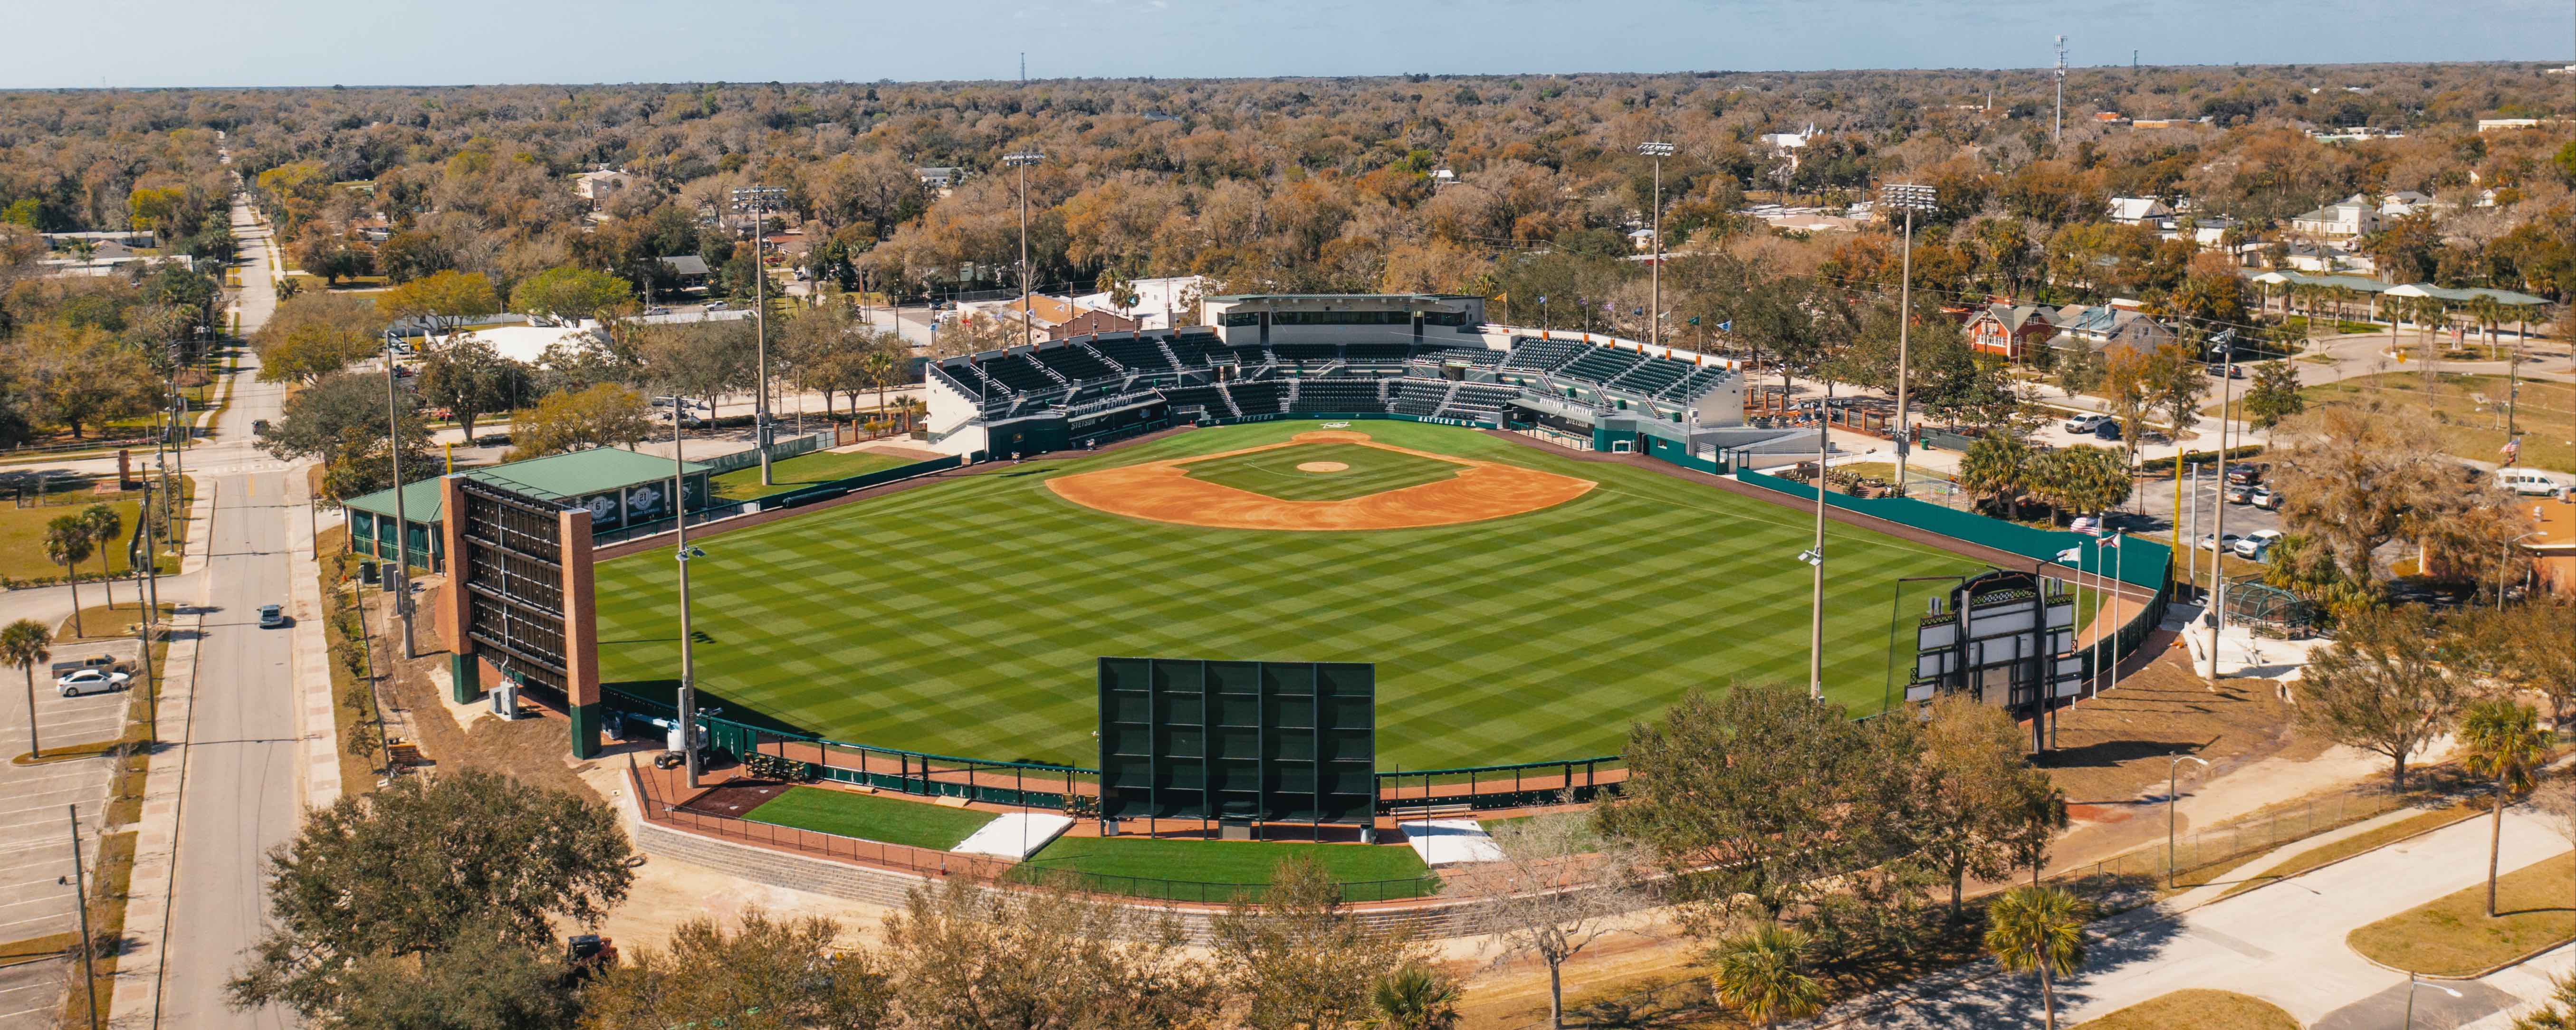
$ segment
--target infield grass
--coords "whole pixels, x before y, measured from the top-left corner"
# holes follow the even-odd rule
[[[873,796],[838,790],[793,786],[743,816],[749,820],[886,843],[943,851],[952,849],[997,816],[990,813],[940,806],[932,803]]]
[[[1810,544],[1814,524],[1804,512],[1627,465],[1578,461],[1546,449],[1453,427],[1375,420],[1355,427],[1399,447],[1517,464],[1598,482],[1600,487],[1555,508],[1467,525],[1378,532],[1272,532],[1198,528],[1130,519],[1074,505],[1045,488],[1050,476],[1282,442],[1318,423],[1292,420],[1185,432],[1109,454],[1001,468],[712,538],[691,568],[696,671],[703,699],[737,720],[774,722],[841,741],[980,758],[1096,766],[1097,657],[1111,655],[1378,663],[1380,768],[1425,769],[1619,754],[1632,721],[1653,718],[1687,690],[1761,681],[1806,683],[1811,569],[1796,556]],[[1891,613],[1910,621],[1942,582],[1895,585],[1896,577],[1974,572],[1983,566],[1936,548],[1832,523],[1824,614],[1826,696],[1861,713],[1879,708],[1890,672]],[[657,551],[597,566],[602,679],[614,688],[667,701],[678,661],[674,563]],[[1911,663],[1909,636],[1898,641],[1897,664]]]
[[[1318,443],[1205,460],[1181,466],[1190,477],[1291,501],[1344,500],[1454,478],[1466,466],[1357,444]],[[1346,465],[1339,471],[1305,471],[1298,466],[1325,463]]]
[[[1420,896],[1437,892],[1437,881],[1405,882],[1419,880],[1431,871],[1410,847],[1395,845],[1322,844],[1272,841],[1218,841],[1132,837],[1092,838],[1060,837],[1014,871],[1015,876],[1036,882],[1050,870],[1072,870],[1109,878],[1133,878],[1132,884],[1113,879],[1087,882],[1086,886],[1118,893],[1161,898],[1184,892],[1178,900],[1202,900],[1188,891],[1203,891],[1202,885],[1268,885],[1281,862],[1301,857],[1318,861],[1337,883],[1379,885],[1364,892],[1370,899]],[[1190,884],[1186,889],[1167,885]]]

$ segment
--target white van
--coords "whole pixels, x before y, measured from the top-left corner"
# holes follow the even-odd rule
[[[2510,492],[2525,496],[2556,496],[2576,488],[2576,475],[2528,468],[2507,467],[2498,469],[2495,475],[2497,485]]]

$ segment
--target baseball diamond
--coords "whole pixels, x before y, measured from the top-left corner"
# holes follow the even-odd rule
[[[1421,769],[1617,754],[1633,721],[1650,718],[1689,688],[1806,677],[1811,517],[1800,511],[1623,464],[1577,461],[1516,438],[1430,424],[1371,421],[1362,433],[1317,433],[1314,421],[1287,420],[1183,432],[1097,455],[998,469],[714,537],[691,572],[701,704],[846,742],[982,758],[1090,765],[1097,714],[1095,662],[1100,655],[1178,655],[1266,660],[1375,662],[1379,671],[1379,768]],[[1479,469],[1550,484],[1565,497],[1454,525],[1327,532],[1211,528],[1133,517],[1068,498],[1086,477],[1157,466],[1173,481],[1202,482],[1293,510],[1456,482]],[[1957,554],[1836,523],[1827,529],[1826,692],[1858,713],[1880,708],[1888,680],[1891,618],[1919,617],[1923,590],[1908,592],[1891,612],[1896,577],[1973,572],[1983,566]],[[659,549],[598,565],[599,654],[606,686],[667,699],[677,670],[674,563]],[[1350,466],[1326,475],[1295,468],[1320,459]]]

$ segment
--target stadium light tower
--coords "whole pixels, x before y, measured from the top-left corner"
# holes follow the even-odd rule
[[[694,670],[690,623],[689,562],[705,553],[688,545],[686,534],[685,463],[682,456],[681,413],[687,406],[687,397],[674,397],[671,417],[674,436],[674,476],[670,503],[673,509],[679,609],[681,674],[677,696],[677,717],[680,725],[683,759],[688,785],[692,788],[698,787],[701,770],[696,738],[695,717]]]
[[[769,400],[769,381],[766,363],[766,302],[765,291],[766,275],[763,254],[762,217],[767,210],[784,201],[787,192],[784,188],[756,186],[732,190],[732,200],[737,210],[749,209],[754,215],[753,253],[755,280],[756,364],[755,440],[759,455],[762,486],[773,485],[771,448],[774,443]]]
[[[1661,191],[1660,165],[1662,159],[1674,153],[1674,147],[1670,142],[1651,141],[1639,144],[1638,153],[1651,158],[1654,165],[1654,186],[1651,237],[1652,306],[1650,312],[1650,340],[1660,346],[1660,329],[1662,313],[1660,302],[1660,268],[1662,252],[1662,238],[1660,233]]]
[[[1813,567],[1813,593],[1811,605],[1810,701],[1821,703],[1821,682],[1823,635],[1824,565],[1824,544],[1826,513],[1827,463],[1830,446],[1828,429],[1832,382],[1825,379],[1823,396],[1817,407],[1818,448],[1817,471],[1812,485],[1815,491],[1815,526],[1814,541],[1810,550],[1799,556]]]
[[[1034,334],[1034,315],[1031,296],[1032,288],[1032,270],[1029,263],[1028,244],[1028,196],[1026,188],[1026,167],[1045,161],[1045,154],[1034,151],[1019,151],[1003,155],[1004,165],[1018,168],[1018,183],[1021,211],[1020,242],[1020,273],[1023,288],[1022,309],[1024,324],[1024,343]]]
[[[404,492],[400,458],[400,411],[397,392],[396,332],[389,327],[385,334],[384,366],[388,405],[388,447],[392,473],[397,544],[397,559],[394,578],[394,611],[400,615],[403,626],[403,657],[408,660],[416,657],[409,575],[408,525],[402,498]],[[381,557],[380,543],[377,548]]]
[[[2056,59],[2054,72],[2055,86],[2055,110],[2052,134],[2052,145],[2062,144],[2063,109],[2063,85],[2066,75],[2065,59],[2066,55],[2066,35],[2058,34],[2055,38],[2055,47]]]
[[[1910,440],[1908,432],[1909,366],[1908,340],[1911,315],[1910,298],[1910,262],[1913,225],[1915,212],[1934,210],[1937,194],[1933,187],[1913,184],[1890,184],[1881,189],[1881,201],[1904,211],[1904,248],[1901,262],[1900,309],[1900,346],[1897,382],[1896,443],[1896,484],[1899,496],[1903,496],[1906,483]]]

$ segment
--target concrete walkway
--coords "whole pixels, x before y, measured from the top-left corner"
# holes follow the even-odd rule
[[[2097,922],[2085,969],[2058,984],[2059,1025],[2072,1026],[2179,989],[2201,988],[2235,991],[2270,1001],[2310,1027],[2394,1027],[2404,1005],[2407,976],[2373,964],[2345,946],[2345,937],[2359,927],[2483,881],[2489,824],[2479,818],[2181,914],[2156,906]],[[1840,1006],[1812,1026],[1985,1028],[2039,1026],[2042,1011],[2034,977],[2001,974],[1988,961]],[[2459,1027],[2546,997],[2547,978],[2509,969],[2483,980],[2445,984],[2446,990],[2420,989],[2415,998],[2419,1026]],[[2542,817],[2509,811],[2504,825],[2502,865],[2507,872],[2570,850]]]

